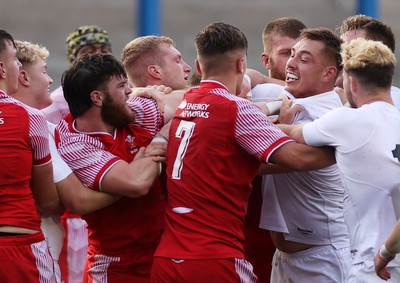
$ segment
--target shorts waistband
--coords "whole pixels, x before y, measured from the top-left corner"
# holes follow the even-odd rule
[[[292,259],[293,258],[306,257],[310,255],[314,255],[320,253],[331,250],[338,250],[331,245],[324,245],[322,246],[315,246],[305,250],[293,253],[287,253],[280,251],[277,248],[276,252],[279,253],[282,258]],[[349,250],[348,246],[344,248],[338,249],[339,250]]]

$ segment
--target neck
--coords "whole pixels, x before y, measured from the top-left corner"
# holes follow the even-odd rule
[[[237,95],[236,91],[237,81],[237,77],[231,76],[227,76],[224,74],[225,75],[220,75],[206,76],[202,79],[207,80],[213,80],[217,81],[221,83],[228,89],[230,93]]]
[[[23,92],[19,91],[16,92],[8,95],[27,105],[34,108],[38,108],[36,106],[31,99],[28,98],[32,96],[27,95],[29,94],[24,94]]]
[[[100,112],[96,111],[98,109],[91,108],[81,116],[75,119],[75,128],[80,132],[88,133],[95,132],[104,132],[106,133],[113,134],[115,128],[107,124],[103,121],[101,117]]]
[[[391,97],[390,90],[391,89],[386,90],[374,91],[374,93],[373,95],[369,95],[369,93],[362,97],[361,98],[357,104],[357,107],[361,107],[362,105],[369,104],[376,102],[384,102],[394,105]]]
[[[9,95],[8,92],[8,90],[5,82],[0,80],[0,90],[4,91],[5,93]]]

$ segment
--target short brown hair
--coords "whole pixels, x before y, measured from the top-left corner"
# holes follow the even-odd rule
[[[341,48],[342,40],[332,31],[326,28],[308,28],[310,29],[305,29],[301,31],[300,39],[306,39],[318,41],[322,42],[325,46],[325,50],[328,58],[329,58],[334,62],[338,72],[342,69],[341,58]]]
[[[226,62],[226,55],[238,51],[242,51],[247,54],[248,42],[246,37],[242,31],[236,27],[222,22],[218,22],[207,25],[203,30],[199,32],[195,39],[195,44],[199,60],[202,59],[207,63],[203,65],[204,69],[201,72],[206,72],[212,70],[214,71],[223,68],[224,62]],[[228,64],[224,65],[228,67]]]
[[[293,18],[281,17],[283,18],[278,18],[270,22],[264,29],[262,35],[262,39],[264,48],[264,52],[269,52],[271,49],[273,38],[275,35],[290,37],[288,38],[295,39],[300,36],[301,30],[305,29],[306,25],[301,21],[297,19]]]
[[[378,20],[366,15],[359,14],[355,15],[349,17],[344,20],[340,29],[340,34],[342,35],[349,31],[356,30],[364,30],[366,33],[366,38],[371,40],[380,41],[386,45],[394,52],[395,50],[395,37],[392,31],[391,27]]]

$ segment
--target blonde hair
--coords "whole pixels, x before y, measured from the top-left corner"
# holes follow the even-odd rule
[[[378,66],[394,65],[396,62],[395,56],[389,47],[380,42],[361,38],[357,38],[347,43],[342,44],[342,54],[343,66],[346,71],[353,69],[360,69],[365,68],[372,64]]]
[[[356,76],[362,83],[368,86],[384,87],[385,88],[391,85],[396,61],[395,56],[389,47],[379,41],[368,40],[363,38],[358,38],[346,43],[342,44],[342,52],[341,52],[344,70],[352,75]]]
[[[147,85],[147,80],[144,76],[146,70],[149,65],[163,65],[163,56],[160,52],[160,45],[163,44],[174,46],[174,42],[171,38],[164,36],[154,36],[152,35],[148,36],[144,36],[136,38],[125,45],[121,57],[121,61],[127,71],[130,78],[135,85]]]
[[[160,44],[164,43],[170,45],[175,45],[172,39],[168,37],[162,36],[143,36],[135,39],[131,41],[124,47],[121,58],[122,63],[126,66],[129,66],[136,63],[139,59],[148,54],[155,55],[159,49]]]
[[[39,59],[46,60],[49,56],[49,51],[44,47],[37,44],[26,41],[15,40],[15,42],[17,53],[17,57],[20,62],[24,65],[28,63],[32,63],[38,60]]]

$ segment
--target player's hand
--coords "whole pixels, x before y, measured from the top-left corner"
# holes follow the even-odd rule
[[[145,147],[141,147],[141,149],[140,147],[134,158],[134,160],[138,160],[145,157],[145,149],[146,149]]]
[[[299,105],[293,105],[292,107],[292,100],[289,99],[283,96],[282,105],[279,112],[279,123],[286,124],[292,124],[297,113],[299,113],[302,109],[303,108]]]
[[[150,98],[155,100],[159,109],[162,113],[164,112],[165,102],[164,96],[172,92],[172,90],[170,87],[166,87],[166,86],[161,85],[159,86],[151,86],[136,88],[132,88],[132,92],[129,96],[138,96],[143,97]]]
[[[165,142],[151,142],[146,148],[144,153],[144,157],[152,157],[153,159],[153,161],[161,162],[165,162],[166,158],[166,153],[167,143]]]
[[[384,258],[379,255],[379,250],[378,253],[375,257],[374,260],[375,270],[377,275],[382,279],[386,281],[390,279],[391,277],[390,273],[389,272],[386,267],[387,265],[395,256],[388,258]]]
[[[160,92],[166,95],[166,94],[170,94],[172,92],[172,88],[162,85],[155,85],[151,86],[147,86],[152,88],[154,89],[158,92]]]
[[[339,96],[343,105],[347,102],[347,98],[343,88],[337,87],[337,85],[334,89],[335,91]]]

